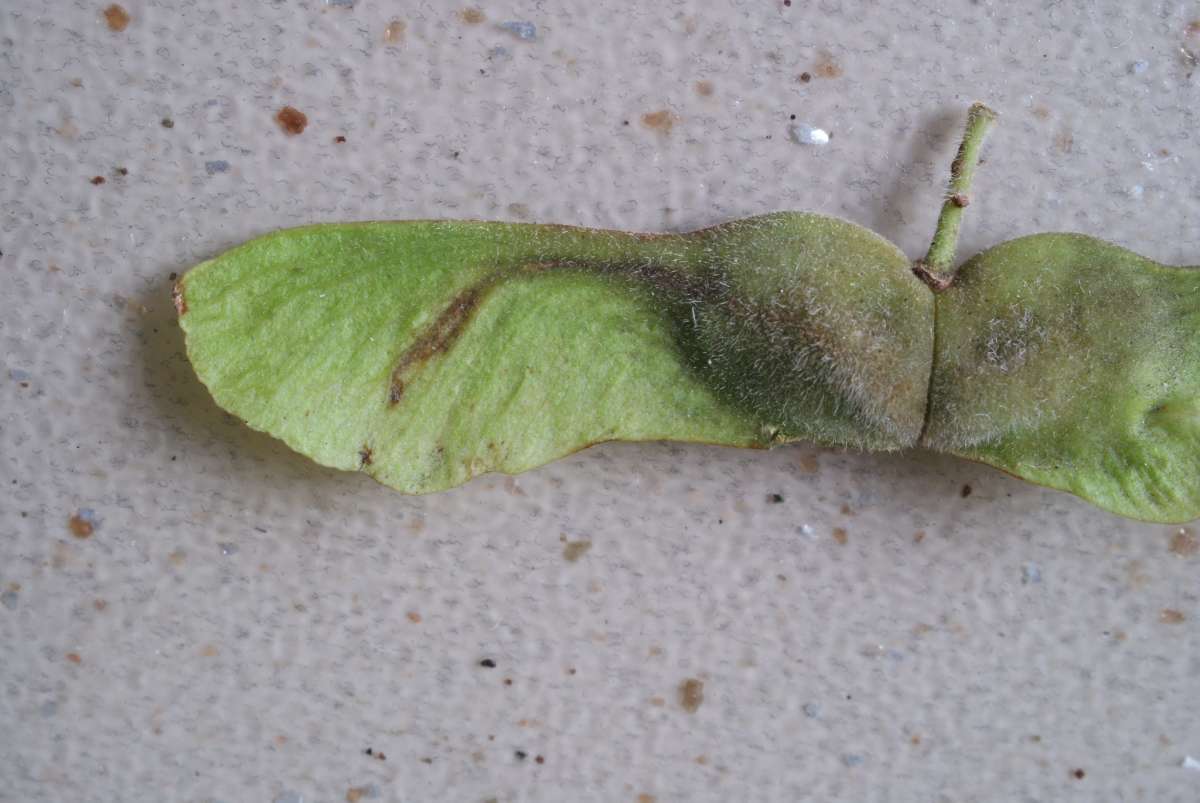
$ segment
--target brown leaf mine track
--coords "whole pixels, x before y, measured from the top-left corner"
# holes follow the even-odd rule
[[[392,372],[388,393],[388,404],[393,407],[401,401],[407,383],[418,370],[436,356],[447,353],[461,335],[486,294],[495,284],[495,280],[488,280],[464,290],[457,295],[438,317],[401,355]]]

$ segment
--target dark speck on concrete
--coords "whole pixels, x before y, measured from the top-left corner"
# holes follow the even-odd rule
[[[960,494],[962,498],[966,498],[970,496],[973,491],[972,487],[968,484],[964,484],[960,490]]]
[[[537,36],[536,27],[532,22],[526,21],[507,21],[499,24],[499,27],[511,33],[521,40],[530,41],[535,40]]]
[[[686,711],[690,713],[695,713],[703,703],[704,699],[704,686],[703,682],[695,678],[688,678],[679,686],[679,696],[681,707]]]
[[[514,754],[517,759],[524,761],[527,757],[527,753],[522,750],[517,750]]]
[[[767,496],[767,501],[772,504],[782,504],[785,500],[782,494],[776,493],[772,493]]]
[[[481,667],[488,668],[495,668],[497,665],[494,660],[489,658],[485,658],[480,661],[479,664]]]
[[[175,126],[174,120],[168,117],[164,117],[161,121],[161,126],[167,129],[171,129]]]
[[[227,160],[213,160],[205,162],[205,166],[206,172],[210,175],[227,172],[231,166]]]

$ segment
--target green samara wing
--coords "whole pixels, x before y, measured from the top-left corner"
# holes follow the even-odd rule
[[[931,352],[932,299],[896,248],[864,228],[822,216],[784,213],[734,222],[684,235],[645,235],[544,225],[447,221],[321,225],[279,232],[246,243],[194,268],[179,281],[175,294],[190,361],[220,406],[326,466],[363,471],[402,491],[419,493],[449,488],[486,471],[522,472],[602,440],[677,440],[753,447],[801,437],[831,443],[899,448],[917,439]],[[914,380],[893,381],[897,369]]]

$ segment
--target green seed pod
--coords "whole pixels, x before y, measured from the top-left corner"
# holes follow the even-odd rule
[[[782,213],[726,224],[684,236],[703,251],[706,303],[696,304],[695,348],[708,365],[705,380],[739,407],[763,418],[778,433],[777,440],[808,440],[823,444],[871,449],[896,449],[915,445],[924,420],[932,351],[933,297],[912,272],[908,259],[892,244],[859,225],[812,214]]]
[[[938,295],[935,356],[929,423],[922,445],[988,463],[1025,479],[1072,492],[1120,515],[1155,521],[1183,521],[1200,512],[1200,269],[1165,267],[1112,244],[1077,234],[1039,234],[1004,243],[972,258],[957,273],[952,287]]]

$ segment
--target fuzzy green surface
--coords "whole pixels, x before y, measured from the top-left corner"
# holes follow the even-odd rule
[[[1083,235],[1040,234],[1004,243],[973,258],[960,269],[953,287],[938,296],[934,373],[925,445],[990,464],[1028,480],[1074,493],[1117,514],[1145,520],[1179,522],[1200,516],[1200,269],[1163,266],[1117,246]]]
[[[909,260],[895,245],[867,229],[840,219],[813,214],[784,212],[736,221],[688,235],[702,250],[704,263],[718,273],[714,303],[699,306],[700,323],[697,338],[711,368],[712,382],[729,397],[778,425],[788,438],[863,449],[892,450],[915,445],[923,424],[932,357],[933,295],[913,274]]]

